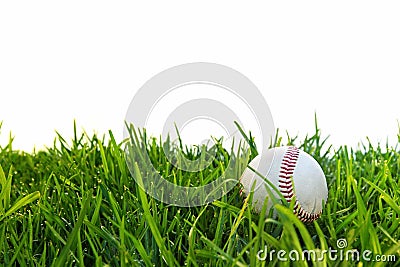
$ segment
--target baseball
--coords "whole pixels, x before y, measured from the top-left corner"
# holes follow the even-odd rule
[[[316,160],[311,156],[305,152],[295,147],[291,146],[289,147],[277,147],[266,151],[265,155],[256,157],[250,162],[249,166],[258,171],[266,177],[281,193],[284,198],[290,203],[295,198],[294,212],[302,222],[312,222],[320,217],[324,203],[326,203],[328,194],[326,179],[322,169]],[[240,181],[243,186],[243,192],[247,197],[254,184],[253,206],[256,212],[260,212],[264,203],[265,199],[269,196],[266,187],[268,184],[264,179],[248,168],[247,168],[241,176]],[[272,202],[270,197],[268,197],[267,214],[272,206]],[[279,195],[270,186],[272,194],[279,199]],[[260,161],[262,157],[264,162]]]

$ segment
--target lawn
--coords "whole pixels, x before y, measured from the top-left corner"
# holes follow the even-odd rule
[[[240,193],[240,186],[236,186],[227,194],[220,199],[200,207],[179,207],[165,204],[152,198],[141,189],[132,176],[125,159],[125,143],[117,143],[111,131],[105,138],[84,133],[78,135],[74,124],[75,136],[70,140],[57,135],[52,147],[31,154],[12,149],[12,140],[0,148],[0,266],[180,266],[305,266],[354,266],[361,263],[365,266],[380,265],[400,266],[400,151],[398,147],[374,146],[366,140],[359,148],[332,147],[316,125],[312,133],[302,140],[289,137],[287,142],[277,133],[273,146],[294,145],[312,155],[321,165],[326,175],[329,192],[328,201],[320,219],[310,224],[304,224],[294,216],[289,205],[283,202],[275,207],[279,217],[271,218],[253,212],[251,206],[251,195],[245,199]],[[223,174],[234,154],[222,147],[223,140],[216,140],[215,157],[209,166],[197,173],[180,170],[169,163],[163,152],[165,148],[176,154],[183,153],[189,160],[201,157],[202,147],[186,147],[148,136],[142,131],[136,131],[139,142],[132,145],[135,150],[147,151],[153,164],[159,173],[175,183],[192,186],[206,184]],[[256,153],[253,140],[249,137],[250,151],[248,160],[254,157]],[[138,178],[143,176],[145,171],[134,164],[133,173]],[[307,258],[313,253],[318,257],[313,261]],[[238,162],[243,167],[248,162]]]

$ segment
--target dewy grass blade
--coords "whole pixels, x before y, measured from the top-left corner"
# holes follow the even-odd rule
[[[11,266],[13,265],[15,261],[19,258],[20,260],[17,262],[19,262],[21,266],[26,266],[26,265],[23,258],[21,259],[22,255],[19,253],[25,244],[27,237],[27,236],[25,233],[20,241],[19,239],[19,242],[15,242],[17,241],[12,239],[14,239],[14,237],[11,238],[12,241],[10,242],[13,242],[15,252],[8,265]]]
[[[46,221],[45,223],[46,225],[57,239],[64,245],[66,245],[67,242],[64,239],[54,228],[51,224]]]
[[[389,206],[400,216],[400,205],[395,202],[388,194],[376,185],[369,181],[364,178],[363,179],[364,181],[381,194],[382,197]]]
[[[10,203],[11,186],[12,182],[12,177],[11,173],[12,169],[10,167],[10,171],[8,177],[6,178],[3,170],[0,164],[0,184],[1,188],[0,195],[0,216],[4,214],[9,207]]]
[[[174,266],[178,265],[172,253],[165,247],[165,242],[160,233],[159,228],[153,217],[151,213],[149,203],[146,194],[141,187],[143,187],[142,178],[139,168],[137,164],[135,164],[134,168],[138,183],[139,183],[138,187],[139,195],[141,202],[145,218],[146,218],[146,223],[148,223],[157,245],[161,252],[163,258],[168,266]]]
[[[189,267],[192,263],[194,266],[198,266],[198,264],[196,262],[196,255],[194,249],[195,251],[196,243],[196,224],[198,223],[199,219],[205,211],[207,209],[205,208],[204,207],[195,220],[189,231],[189,245],[188,258],[187,258]]]
[[[126,266],[127,262],[126,256],[127,258],[127,253],[125,241],[125,218],[123,215],[121,219],[120,218],[119,233],[120,245],[119,249],[120,253],[120,266],[122,267]]]
[[[11,206],[12,207],[8,209],[2,217],[0,217],[0,222],[4,220],[4,219],[12,214],[21,208],[31,203],[40,198],[40,193],[38,192],[34,192],[16,201],[16,203]]]
[[[77,237],[77,249],[78,259],[78,263],[80,267],[84,267],[84,254],[82,246],[81,233],[82,232],[78,232]]]
[[[104,227],[99,227],[93,224],[89,221],[88,220],[84,220],[84,223],[88,228],[89,235],[97,238],[100,237],[111,245],[113,249],[117,249],[120,245],[117,239],[107,231],[106,231]]]
[[[76,222],[72,231],[68,236],[67,242],[63,249],[61,250],[60,254],[55,263],[55,266],[62,266],[67,260],[68,255],[72,249],[73,250],[74,250],[77,242],[77,237],[80,233],[80,230],[83,223],[85,217],[89,209],[90,205],[90,199],[92,195],[92,190],[89,190],[85,196],[83,200],[82,207]]]

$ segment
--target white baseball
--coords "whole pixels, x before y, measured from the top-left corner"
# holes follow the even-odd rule
[[[326,179],[322,169],[316,160],[311,156],[305,152],[295,147],[278,147],[267,150],[263,158],[263,162],[260,162],[261,156],[257,156],[248,164],[254,169],[259,171],[262,165],[267,172],[265,176],[282,194],[285,199],[289,202],[295,198],[294,212],[302,222],[311,222],[320,217],[324,203],[326,203],[328,194]],[[262,177],[254,173],[251,169],[247,168],[240,179],[243,186],[243,193],[247,196],[250,192],[254,184],[253,206],[256,212],[260,212],[268,193],[266,188],[267,184]],[[267,208],[267,213],[272,206],[272,202],[269,197]],[[274,197],[279,198],[278,194],[270,187]]]

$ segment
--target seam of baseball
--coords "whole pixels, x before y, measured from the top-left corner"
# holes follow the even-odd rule
[[[295,167],[296,167],[300,152],[298,148],[292,146],[287,149],[284,155],[281,163],[279,175],[279,180],[278,186],[281,193],[288,203],[295,197],[295,193],[293,181],[292,179]],[[319,218],[322,212],[315,213],[311,213],[304,210],[297,199],[294,206],[294,212],[302,222],[311,222]]]

